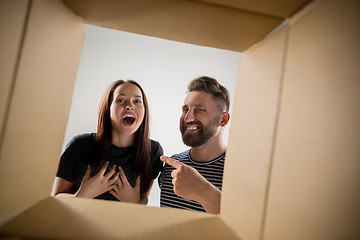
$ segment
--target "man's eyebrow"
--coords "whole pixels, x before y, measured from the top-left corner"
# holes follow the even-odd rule
[[[196,107],[207,107],[203,104],[195,104]]]
[[[202,107],[206,108],[206,105],[202,104],[194,104],[195,107]],[[187,105],[183,105],[182,108],[187,108],[190,106]]]

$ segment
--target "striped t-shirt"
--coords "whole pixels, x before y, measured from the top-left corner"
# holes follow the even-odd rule
[[[174,193],[173,188],[171,173],[174,169],[171,165],[165,164],[164,168],[159,178],[159,186],[161,190],[160,197],[160,207],[166,207],[179,208],[183,209],[206,212],[199,203],[190,200],[186,200],[179,196]],[[222,186],[223,172],[225,157],[225,153],[218,157],[210,161],[206,162],[196,162],[191,159],[190,154],[190,150],[185,151],[185,152],[171,156],[173,158],[185,164],[194,168],[211,183],[215,186],[221,191]]]

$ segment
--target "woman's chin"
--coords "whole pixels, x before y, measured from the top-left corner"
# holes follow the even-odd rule
[[[130,125],[123,125],[121,131],[122,135],[126,135],[129,136],[133,135],[137,130],[139,128],[134,125],[136,124],[132,124]]]

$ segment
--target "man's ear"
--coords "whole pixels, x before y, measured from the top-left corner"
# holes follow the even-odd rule
[[[230,118],[230,116],[229,112],[224,112],[222,115],[222,119],[220,123],[220,126],[223,127],[229,122]]]

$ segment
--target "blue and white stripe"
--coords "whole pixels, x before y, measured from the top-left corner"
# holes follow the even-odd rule
[[[164,168],[159,178],[159,185],[161,190],[160,197],[160,207],[166,207],[177,208],[205,212],[202,206],[198,203],[194,201],[186,200],[178,196],[174,193],[173,188],[171,173],[174,169],[171,165],[165,164]],[[190,150],[185,151],[185,152],[171,156],[173,158],[185,164],[194,168],[211,183],[216,186],[220,191],[222,187],[223,171],[225,159],[225,154],[222,155],[210,161],[206,162],[197,162],[193,161],[190,157]]]

